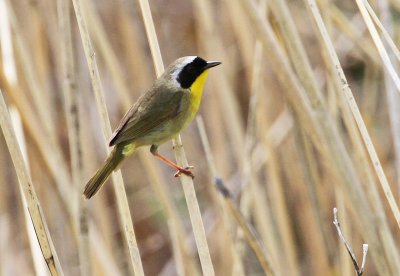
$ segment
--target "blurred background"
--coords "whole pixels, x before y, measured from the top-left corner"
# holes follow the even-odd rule
[[[361,264],[363,242],[370,245],[364,275],[396,275],[399,270],[399,229],[379,182],[343,94],[344,86],[337,79],[337,75],[308,6],[308,1],[275,0],[267,1],[153,0],[149,2],[165,67],[180,56],[197,55],[209,60],[219,60],[223,64],[210,71],[199,113],[203,121],[211,150],[207,155],[199,131],[199,121],[195,120],[181,135],[189,164],[194,166],[194,183],[216,275],[264,275],[263,271],[221,195],[214,186],[214,177],[219,175],[232,194],[232,199],[268,254],[277,275],[354,275],[354,267],[333,224],[333,208],[337,207],[343,232]],[[0,87],[17,126],[19,117],[26,160],[39,201],[65,275],[82,275],[82,261],[93,275],[131,275],[133,271],[120,223],[112,180],[93,198],[86,202],[81,195],[84,185],[105,158],[109,137],[104,137],[72,1],[63,0],[0,0]],[[396,201],[399,202],[400,181],[400,100],[398,92],[371,38],[356,1],[317,1],[324,22],[383,167]],[[171,168],[151,156],[148,148],[142,148],[121,166],[125,187],[145,275],[202,275],[185,199],[179,179],[175,179]],[[135,100],[148,89],[156,77],[152,58],[138,1],[80,0],[98,68],[112,130]],[[4,137],[0,136],[0,275],[48,275],[46,266],[37,259],[28,228],[30,221],[25,215],[16,174]],[[397,46],[399,39],[399,3],[394,0],[371,0],[370,4]],[[88,248],[84,251],[81,238],[85,231],[77,227],[82,219],[88,224]],[[174,160],[172,143],[165,143],[159,152]],[[398,62],[392,50],[387,50],[395,68]]]

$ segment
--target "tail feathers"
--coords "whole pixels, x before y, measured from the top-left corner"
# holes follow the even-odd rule
[[[125,156],[122,149],[117,146],[116,145],[105,161],[102,166],[88,182],[85,187],[83,194],[87,200],[98,192],[110,175],[117,167],[121,161],[125,158]]]

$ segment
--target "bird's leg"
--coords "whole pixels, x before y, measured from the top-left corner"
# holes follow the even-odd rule
[[[176,169],[177,171],[174,175],[175,177],[179,177],[182,173],[192,178],[194,178],[194,174],[189,170],[194,168],[192,167],[194,166],[190,166],[183,168],[173,162],[165,157],[159,154],[156,145],[152,145],[150,149],[150,151],[153,155],[166,163],[170,166]]]

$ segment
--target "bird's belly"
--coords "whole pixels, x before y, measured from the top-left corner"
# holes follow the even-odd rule
[[[140,138],[135,141],[137,144],[146,145],[152,145],[154,144],[159,145],[164,143],[172,139],[178,135],[187,125],[186,121],[187,117],[181,115],[181,114],[172,120],[164,123],[160,126],[146,134],[145,137]]]
[[[145,135],[146,136],[135,141],[137,144],[148,145],[152,145],[154,144],[159,145],[164,143],[174,138],[190,124],[195,116],[198,110],[199,102],[191,101],[187,98],[183,99],[182,108],[178,115],[174,118],[164,123]],[[190,97],[191,95],[187,95]]]

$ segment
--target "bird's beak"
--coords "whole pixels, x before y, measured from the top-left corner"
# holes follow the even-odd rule
[[[221,64],[221,62],[215,61],[209,61],[204,68],[206,70],[219,65]]]

